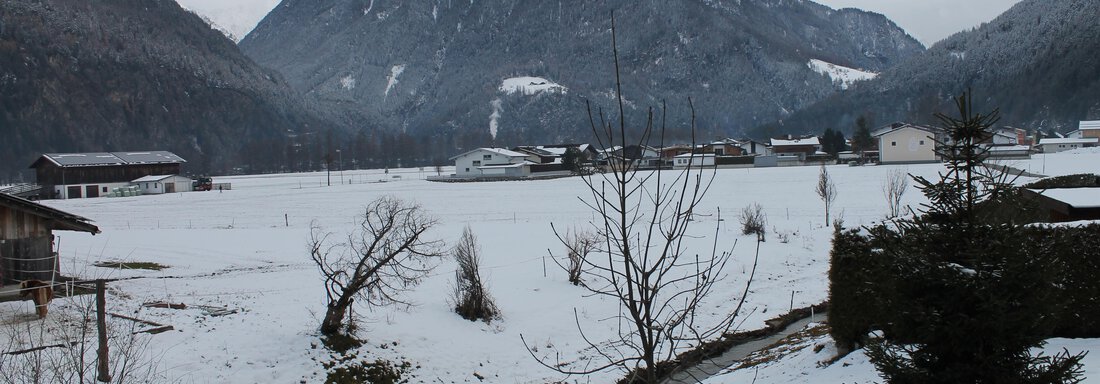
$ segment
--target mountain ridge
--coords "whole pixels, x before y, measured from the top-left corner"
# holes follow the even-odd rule
[[[902,120],[917,123],[935,123],[934,112],[952,112],[951,97],[968,90],[973,90],[975,107],[980,111],[1001,110],[1002,124],[1045,131],[1066,131],[1075,128],[1078,121],[1100,118],[1100,61],[1088,55],[1100,49],[1100,27],[1090,15],[1100,14],[1100,3],[1084,0],[1024,0],[991,21],[968,31],[959,32],[881,74],[872,80],[855,84],[846,92],[831,96],[776,123],[756,127],[755,136],[766,136],[779,132],[817,133],[825,128],[852,129],[856,118],[864,114],[880,125]]]
[[[614,91],[609,19],[613,8],[617,19],[624,95],[637,111],[669,102],[669,121],[681,135],[690,118],[686,100],[691,96],[696,106],[698,124],[703,135],[730,135],[788,113],[839,90],[830,78],[808,68],[809,59],[818,59],[845,66],[881,72],[902,58],[924,50],[922,45],[883,16],[849,9],[839,11],[808,1],[774,1],[742,2],[687,0],[672,2],[648,0],[571,3],[500,0],[452,3],[437,1],[416,6],[385,0],[320,2],[288,0],[276,7],[239,45],[254,60],[283,74],[298,92],[346,118],[347,124],[430,137],[438,150],[495,144],[507,145],[585,140],[589,134],[584,100],[608,106]],[[569,94],[505,95],[497,91],[505,79],[530,76],[547,79],[569,90]],[[499,131],[495,138],[490,135],[490,123]]]
[[[278,73],[259,67],[219,32],[171,0],[108,0],[89,2],[74,0],[11,0],[0,3],[0,137],[4,137],[7,150],[0,153],[0,177],[21,173],[40,153],[145,150],[170,150],[188,159],[187,169],[193,173],[230,172],[246,168],[260,170],[275,169],[274,152],[248,149],[285,145],[287,132],[329,125],[286,85]]]

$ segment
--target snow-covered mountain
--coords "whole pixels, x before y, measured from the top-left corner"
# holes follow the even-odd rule
[[[625,98],[631,108],[642,109],[669,102],[670,126],[684,127],[689,119],[688,97],[695,103],[697,123],[705,135],[738,134],[742,129],[778,118],[840,91],[831,73],[820,73],[806,64],[812,60],[878,73],[923,50],[923,46],[882,15],[848,9],[839,11],[808,1],[619,0],[570,2],[505,0],[408,2],[387,0],[355,0],[315,1],[287,0],[274,9],[240,44],[243,51],[258,62],[282,73],[297,91],[347,118],[348,126],[367,122],[380,128],[428,138],[442,151],[452,152],[458,147],[486,145],[492,139],[499,145],[588,140],[588,121],[583,100],[608,106],[614,94],[610,14],[615,10]],[[519,93],[509,79],[537,78],[561,92],[534,92],[529,80]]]
[[[973,90],[975,107],[982,111],[1001,108],[1002,124],[1035,129],[1064,131],[1076,127],[1078,121],[1100,118],[1100,62],[1095,54],[1100,50],[1100,26],[1095,15],[1100,14],[1100,2],[1091,0],[1025,0],[990,22],[970,31],[958,33],[894,67],[884,71],[874,79],[853,84],[849,91],[839,94],[784,119],[781,127],[765,127],[759,132],[782,131],[820,132],[825,127],[852,129],[856,118],[864,113],[880,125],[902,120],[917,123],[935,123],[933,113],[952,111],[951,97],[969,89]]]

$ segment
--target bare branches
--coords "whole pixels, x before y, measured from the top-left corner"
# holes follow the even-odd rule
[[[825,222],[827,226],[830,222],[830,210],[832,205],[836,198],[837,194],[836,186],[831,179],[826,166],[822,163],[820,170],[818,183],[815,189],[817,194],[825,204]]]
[[[580,317],[575,315],[579,331],[597,362],[587,358],[581,368],[560,361],[548,362],[528,349],[543,365],[565,374],[586,374],[612,369],[628,372],[628,382],[657,383],[666,373],[661,362],[671,360],[684,344],[697,345],[702,340],[719,336],[731,328],[737,310],[704,320],[696,310],[719,280],[732,252],[718,252],[717,232],[709,254],[690,252],[685,242],[695,215],[715,175],[715,168],[690,167],[681,171],[640,171],[638,162],[626,153],[629,146],[641,151],[652,146],[664,147],[666,105],[661,106],[659,120],[652,108],[647,111],[644,126],[627,128],[617,51],[614,50],[618,124],[609,122],[602,109],[594,112],[589,104],[587,111],[593,133],[602,148],[623,147],[623,154],[610,159],[607,173],[583,176],[590,196],[582,200],[597,216],[592,224],[600,246],[589,257],[581,259],[584,286],[594,295],[616,299],[620,309],[616,319],[620,326],[617,338],[593,342],[585,334]],[[571,253],[578,248],[568,236],[558,232],[554,231]],[[689,98],[688,105],[692,110],[691,133],[695,133],[694,106]],[[612,16],[612,38],[614,47],[616,37],[614,20]]]
[[[898,170],[893,170],[887,177],[886,181],[882,188],[884,196],[886,199],[889,212],[888,218],[895,218],[901,215],[902,208],[901,204],[901,200],[908,188],[908,177],[905,172]]]
[[[558,239],[566,248],[566,258],[564,263],[560,262],[556,257],[551,259],[568,274],[568,281],[574,285],[580,285],[583,283],[582,278],[582,273],[585,267],[588,255],[596,251],[601,240],[597,235],[591,232],[578,229],[567,230],[564,234],[558,232],[558,230],[551,224]]]
[[[460,316],[470,321],[482,320],[488,323],[499,315],[499,311],[495,303],[489,295],[480,275],[480,248],[469,226],[464,228],[460,242],[452,249],[452,253],[458,265],[454,290],[455,310]]]
[[[767,217],[762,207],[757,202],[743,208],[740,214],[739,219],[742,226],[742,234],[756,234],[758,241],[765,242],[765,238],[767,223]]]
[[[442,241],[425,240],[423,236],[436,223],[418,205],[407,203],[389,195],[372,201],[359,220],[359,228],[346,236],[346,242],[334,243],[330,241],[331,233],[327,233],[315,226],[309,244],[312,259],[324,277],[326,292],[329,301],[325,318],[322,323],[321,332],[326,335],[333,335],[341,332],[347,312],[356,298],[362,298],[370,305],[408,304],[401,301],[400,294],[418,284],[423,277],[434,268],[435,259],[442,255]]]

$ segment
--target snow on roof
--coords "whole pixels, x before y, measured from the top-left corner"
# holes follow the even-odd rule
[[[532,95],[543,92],[554,92],[563,94],[567,92],[567,88],[541,77],[516,77],[512,78],[504,79],[499,87],[499,91],[510,95],[516,93],[520,93],[526,95]]]
[[[105,166],[116,165],[154,164],[165,163],[183,163],[187,161],[173,153],[165,151],[148,151],[144,152],[113,152],[83,153],[52,153],[44,154],[43,157],[57,166],[64,167]]]
[[[1010,151],[1027,151],[1031,149],[1029,145],[1003,145],[999,146],[990,146],[987,150],[991,152]]]
[[[820,145],[819,139],[815,135],[815,137],[804,138],[800,139],[787,140],[779,139],[771,139],[771,146],[793,146],[812,145],[816,146]]]
[[[1092,121],[1081,121],[1079,125],[1079,130],[1100,130],[1100,120],[1096,120]]]
[[[1042,138],[1039,143],[1040,145],[1059,144],[1083,144],[1098,143],[1100,139],[1096,138]]]
[[[899,122],[887,126],[871,133],[873,137],[879,137],[902,129],[911,128],[920,130],[925,131],[931,133],[937,133],[938,129],[932,127]]]
[[[816,59],[812,59],[806,64],[809,68],[818,73],[829,77],[842,89],[846,89],[855,82],[873,79],[879,75],[876,73],[855,69],[834,64]]]
[[[147,151],[145,152],[114,152],[113,154],[120,158],[128,164],[145,164],[168,163],[182,163],[187,162],[173,153],[165,151]]]
[[[1070,205],[1075,208],[1100,208],[1100,188],[1061,188],[1057,189],[1037,190],[1032,189],[1033,192]]]
[[[478,148],[473,150],[460,154],[450,158],[452,160],[465,156],[472,153],[480,151],[484,151],[498,154],[503,156],[510,157],[526,157],[530,155],[521,153],[502,148]]]
[[[165,179],[173,177],[175,175],[148,175],[150,176],[145,176],[138,179],[131,181],[135,183],[146,182],[158,182]]]

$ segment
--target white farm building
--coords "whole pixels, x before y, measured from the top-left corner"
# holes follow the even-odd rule
[[[186,177],[175,175],[150,175],[132,181],[132,185],[137,186],[143,195],[148,194],[160,194],[192,191],[192,179]]]
[[[501,148],[479,148],[464,153],[451,158],[455,163],[456,170],[455,177],[462,178],[516,177],[525,177],[531,174],[530,165],[538,162],[538,156],[522,153]]]

